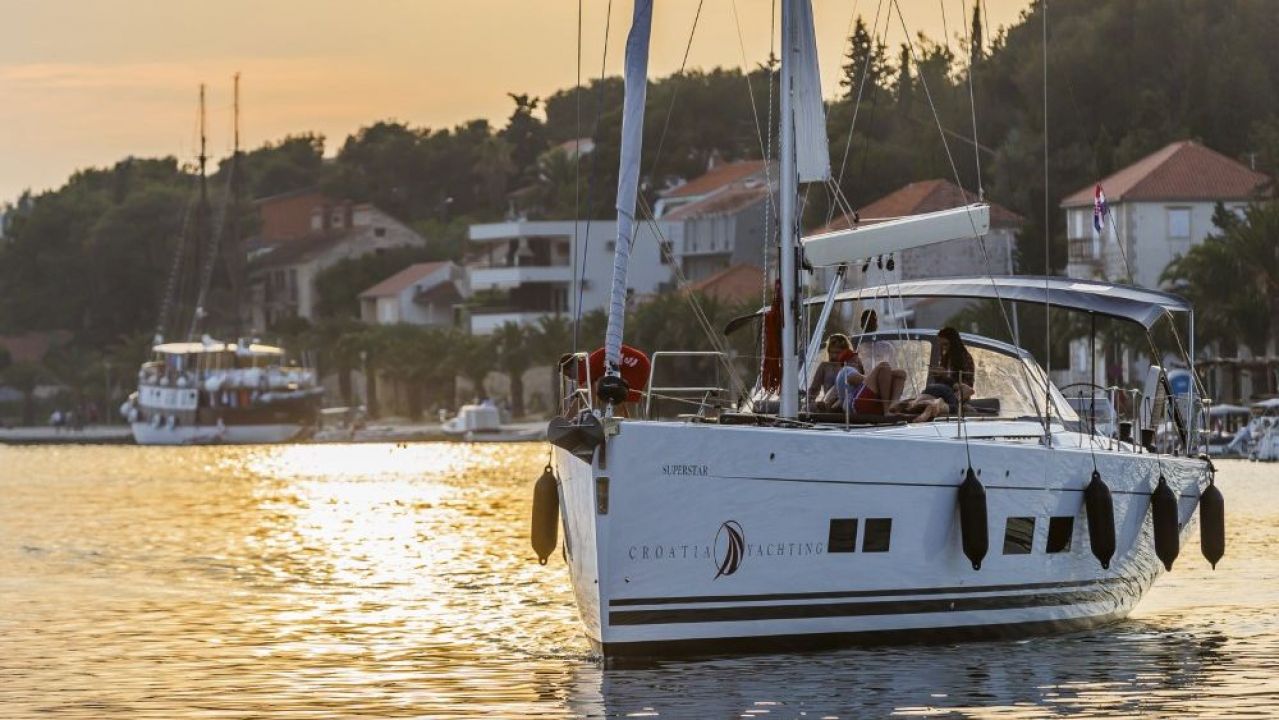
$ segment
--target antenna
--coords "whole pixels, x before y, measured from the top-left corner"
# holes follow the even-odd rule
[[[206,146],[206,86],[202,82],[199,87],[199,115],[200,153],[198,158],[201,188],[202,202],[207,199],[206,165],[207,161]]]
[[[233,161],[238,160],[240,144],[240,128],[239,124],[240,114],[240,73],[237,71],[233,76],[233,110],[234,118],[233,141]]]

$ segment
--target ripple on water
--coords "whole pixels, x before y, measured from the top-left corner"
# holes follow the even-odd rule
[[[1279,507],[1276,466],[1222,462],[1221,481],[1230,517],[1227,557],[1214,573],[1190,546],[1130,620],[1102,631],[1010,643],[871,649],[680,662],[604,671],[580,634],[565,569],[558,560],[543,568],[533,562],[526,537],[532,483],[545,461],[545,446],[411,444],[204,448],[72,447],[0,448],[0,604],[0,717],[238,717],[274,712],[292,717],[777,717],[1131,715],[1273,715],[1279,703],[1279,582]]]

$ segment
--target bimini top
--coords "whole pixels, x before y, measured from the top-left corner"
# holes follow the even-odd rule
[[[256,343],[241,345],[234,343],[225,343],[218,341],[210,342],[177,342],[165,343],[153,346],[152,351],[156,353],[180,355],[223,352],[253,355],[280,356],[284,355],[284,350],[278,347]]]
[[[1167,313],[1188,313],[1192,311],[1190,303],[1182,297],[1159,291],[1098,281],[1059,277],[1013,276],[973,276],[916,280],[842,292],[835,296],[835,302],[894,297],[910,298],[951,297],[1004,300],[1042,304],[1046,302],[1070,309],[1125,319],[1141,324],[1148,329]],[[808,299],[805,304],[821,304],[826,300],[823,296]]]

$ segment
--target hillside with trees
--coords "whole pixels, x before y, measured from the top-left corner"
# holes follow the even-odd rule
[[[1048,51],[1048,183],[1046,204],[1043,162],[1044,120],[1041,6],[1036,2],[1011,28],[985,29],[978,8],[947,40],[916,36],[910,45],[885,43],[884,29],[901,38],[899,18],[861,18],[848,41],[840,94],[827,102],[830,149],[840,188],[854,209],[912,180],[949,177],[1028,218],[1019,238],[1018,269],[1043,272],[1044,225],[1051,227],[1049,269],[1060,273],[1066,254],[1060,198],[1173,140],[1190,137],[1272,175],[1279,170],[1279,18],[1269,4],[1246,0],[1058,0],[1051,4]],[[432,244],[426,259],[462,256],[467,223],[499,219],[514,211],[532,218],[610,217],[616,180],[622,82],[611,76],[538,99],[511,88],[512,111],[502,126],[478,118],[450,128],[424,128],[393,121],[375,121],[338,143],[304,131],[242,154],[243,192],[254,198],[315,186],[334,197],[372,203],[419,230]],[[191,165],[173,158],[126,158],[112,167],[79,171],[62,188],[20,198],[12,205],[6,241],[0,241],[0,334],[68,329],[74,351],[96,363],[114,355],[117,369],[134,359],[117,356],[126,348],[143,348],[154,327],[175,245],[197,182]],[[776,115],[775,64],[766,61],[752,69],[694,69],[652,81],[647,97],[642,189],[650,204],[661,189],[702,172],[711,158],[740,159],[772,155],[765,120]],[[353,316],[354,300],[340,297],[384,268],[351,264],[349,277],[327,276],[323,322],[344,323]],[[819,226],[832,215],[833,199],[820,187],[806,198],[805,223]],[[577,137],[593,137],[596,150],[577,159],[553,148]],[[219,203],[229,165],[225,160],[209,182]],[[1185,262],[1175,276],[1192,284],[1205,277]],[[1039,347],[1033,318],[1022,327],[1027,347]],[[239,226],[251,235],[254,220],[247,211]],[[1206,289],[1197,289],[1196,300],[1213,302]]]

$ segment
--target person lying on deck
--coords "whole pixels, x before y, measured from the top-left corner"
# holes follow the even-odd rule
[[[952,327],[946,327],[938,332],[938,362],[929,370],[928,383],[919,395],[910,400],[897,403],[890,407],[890,412],[917,415],[912,422],[924,422],[947,413],[958,413],[961,403],[970,400],[974,393],[975,366],[971,355],[964,345],[957,331]]]

